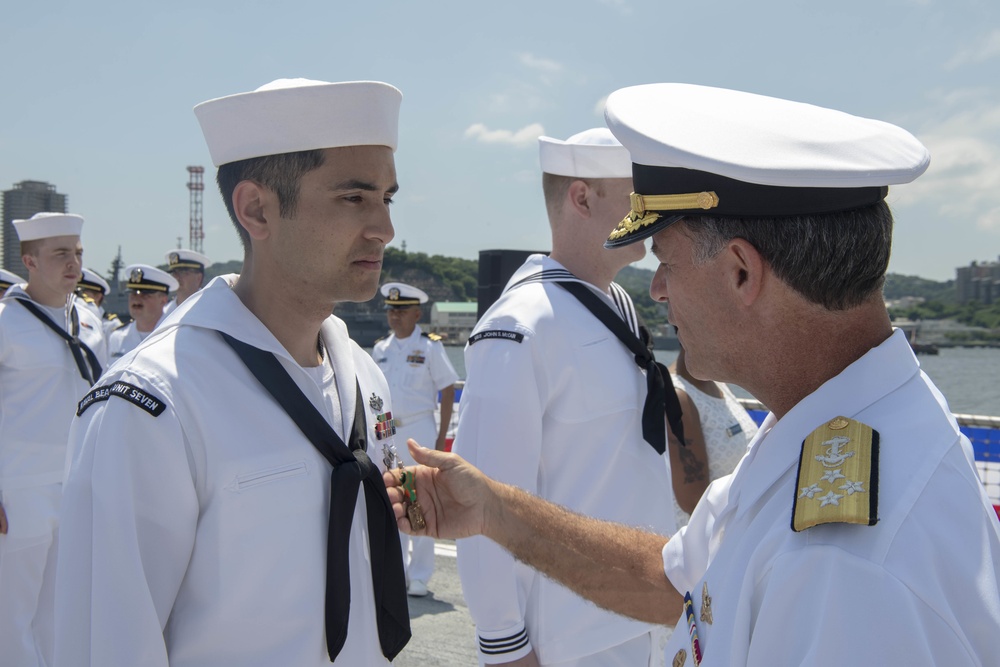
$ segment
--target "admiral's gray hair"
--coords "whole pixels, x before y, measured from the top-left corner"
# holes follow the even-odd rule
[[[890,255],[893,220],[888,205],[883,201],[870,206],[842,212],[777,218],[693,217],[681,220],[695,245],[695,260],[703,263],[721,252],[727,241],[741,237],[755,247],[769,264],[779,278],[807,299],[830,310],[842,310],[858,306],[882,289]]]
[[[264,186],[275,192],[278,198],[280,214],[285,217],[293,217],[296,211],[300,180],[302,175],[323,165],[324,155],[322,150],[315,149],[303,151],[252,158],[225,164],[219,167],[216,180],[232,221],[239,235],[245,251],[250,251],[250,239],[248,234],[238,221],[232,201],[234,191],[239,182],[249,180]]]

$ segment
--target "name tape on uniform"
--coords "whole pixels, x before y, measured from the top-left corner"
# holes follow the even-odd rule
[[[81,416],[90,406],[96,403],[106,401],[113,396],[119,397],[139,407],[155,417],[159,416],[165,409],[165,405],[162,400],[131,384],[121,381],[117,381],[112,384],[95,388],[85,396],[78,404],[77,417]]]
[[[523,341],[524,335],[518,332],[502,330],[485,330],[470,336],[467,343],[471,345],[482,340],[494,339],[511,340],[520,344]]]

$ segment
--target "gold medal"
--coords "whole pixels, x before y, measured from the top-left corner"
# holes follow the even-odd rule
[[[701,610],[700,611],[700,620],[710,625],[713,623],[713,617],[711,605],[712,603],[712,598],[708,593],[707,582],[703,582]]]

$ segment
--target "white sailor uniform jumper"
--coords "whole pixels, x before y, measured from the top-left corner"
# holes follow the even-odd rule
[[[372,437],[378,415],[392,410],[384,378],[369,356],[350,339],[344,322],[332,316],[323,323],[320,336],[334,371],[337,396],[326,395],[229,289],[236,276],[219,276],[115,366],[80,404],[70,441],[71,456],[60,550],[69,555],[57,576],[56,664],[109,667],[143,664],[162,667],[253,667],[330,665],[324,638],[324,599],[331,467],[220,337],[218,331],[273,354],[313,404],[345,439],[352,427],[358,387],[365,398],[364,413]],[[376,629],[365,500],[359,492],[350,531],[350,623],[348,637],[334,665],[387,665]],[[375,437],[367,438],[371,459],[381,458]]]
[[[901,330],[801,401],[779,421],[770,414],[735,472],[712,483],[686,525],[663,547],[665,573],[676,589],[687,596],[686,607],[665,653],[666,665],[762,667],[766,665],[991,665],[1000,655],[1000,528],[974,468],[968,441],[960,432],[942,396],[922,372]]]
[[[4,664],[34,664],[36,653],[34,632],[38,630],[36,619],[50,618],[52,601],[45,593],[43,578],[54,576],[56,553],[52,546],[58,529],[58,515],[66,457],[66,443],[77,400],[91,387],[83,372],[93,377],[92,361],[81,347],[79,358],[52,325],[72,336],[74,331],[102,368],[108,363],[101,320],[75,296],[68,303],[76,314],[67,325],[65,308],[56,313],[34,302],[19,284],[11,287],[0,303],[0,496],[9,520],[9,533],[0,537],[0,654]],[[51,659],[51,645],[40,645],[45,660]],[[51,327],[38,317],[47,317]]]
[[[495,479],[517,486],[584,515],[644,527],[667,536],[675,530],[668,465],[642,437],[640,419],[647,383],[627,348],[571,294],[551,280],[578,280],[548,256],[533,255],[515,272],[504,293],[476,325],[466,349],[467,382],[463,394],[455,451]],[[477,627],[480,662],[490,663],[514,660],[534,649],[541,663],[562,662],[606,651],[650,633],[654,627],[599,608],[519,562],[487,538],[475,537],[458,541],[458,564],[465,597]],[[615,302],[608,301],[637,332],[631,301],[622,288],[612,285]],[[663,647],[653,648],[658,663]]]

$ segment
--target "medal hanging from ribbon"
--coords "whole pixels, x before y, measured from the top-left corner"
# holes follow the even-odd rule
[[[400,484],[406,494],[405,504],[407,508],[407,515],[413,528],[417,530],[422,530],[427,527],[422,508],[417,500],[414,474],[406,469],[399,455],[394,443],[394,436],[396,432],[396,424],[390,412],[377,412],[383,408],[383,400],[373,393],[369,400],[369,405],[376,413],[375,435],[377,440],[382,441],[383,459],[384,466],[386,471],[394,471],[398,476]]]

